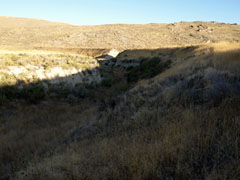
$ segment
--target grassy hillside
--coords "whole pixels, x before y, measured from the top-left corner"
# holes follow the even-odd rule
[[[81,97],[76,102],[56,99],[47,96],[44,100],[33,104],[17,98],[9,100],[0,106],[0,178],[7,179],[185,179],[240,179],[239,155],[240,151],[240,119],[240,73],[240,43],[234,43],[226,42],[192,46],[183,46],[151,50],[132,50],[125,51],[107,65],[100,64],[100,72],[105,79],[102,83],[94,87],[84,87],[88,95]],[[137,62],[139,66],[127,67],[119,66],[119,62],[128,63]]]
[[[119,50],[128,49],[138,49],[161,48],[163,47],[188,45],[201,44],[208,42],[231,41],[240,41],[240,25],[212,22],[182,22],[170,24],[157,24],[135,25],[120,24],[112,25],[86,26],[75,26],[61,23],[57,23],[40,20],[20,18],[4,17],[0,17],[0,48],[9,49],[18,49],[29,48],[34,49],[38,47],[51,48],[76,48],[105,49],[114,48]]]

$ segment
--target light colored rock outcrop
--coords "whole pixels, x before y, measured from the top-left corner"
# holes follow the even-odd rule
[[[66,86],[75,87],[76,84],[84,83],[85,84],[92,84],[92,83],[96,84],[100,83],[102,79],[100,74],[98,70],[96,69],[99,65],[98,62],[87,69],[83,69],[74,67],[65,68],[58,66],[53,67],[45,69],[44,67],[40,66],[26,65],[28,66],[8,66],[3,69],[0,68],[0,81],[4,79],[4,77],[8,76],[9,77],[17,79],[15,80],[17,81],[22,80],[20,81],[30,82],[39,81],[45,84],[43,86],[47,86],[45,82],[47,82],[48,85],[52,85],[65,84]],[[44,87],[47,88],[49,87]]]
[[[103,55],[97,57],[98,60],[110,60],[117,57],[118,56],[120,52],[119,51],[115,49],[111,49],[110,51],[109,49],[109,52]]]
[[[120,52],[115,49],[114,49],[110,50],[111,51],[107,54],[110,56],[114,58],[116,58],[118,55],[119,53]]]

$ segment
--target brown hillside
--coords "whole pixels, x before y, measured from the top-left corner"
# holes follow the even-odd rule
[[[42,47],[49,48],[90,48],[105,49],[113,48],[121,50],[126,49],[146,49],[176,46],[199,44],[210,42],[229,41],[240,41],[240,27],[239,25],[210,22],[182,22],[170,24],[157,24],[135,25],[118,24],[114,25],[82,26],[75,26],[62,23],[56,23],[47,21],[22,18],[0,17],[0,45],[2,49],[11,48],[17,49]]]

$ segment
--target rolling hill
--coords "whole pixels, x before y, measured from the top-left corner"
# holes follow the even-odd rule
[[[170,24],[155,24],[137,25],[123,24],[109,25],[87,26],[75,26],[61,23],[57,23],[40,20],[22,18],[0,17],[0,47],[5,48],[14,47],[22,49],[27,48],[45,47],[46,48],[75,48],[106,49],[111,49],[113,48],[118,50],[133,49],[147,49],[176,46],[200,44],[208,42],[231,41],[240,41],[240,26],[238,25],[213,22],[182,22]]]

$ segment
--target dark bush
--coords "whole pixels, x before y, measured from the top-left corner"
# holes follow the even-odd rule
[[[129,66],[125,69],[128,71],[132,70],[134,67],[133,66]]]
[[[19,91],[17,87],[15,86],[7,85],[0,88],[0,95],[1,97],[5,97],[7,99],[13,99],[18,97],[19,95]]]
[[[26,100],[31,103],[38,103],[39,101],[44,99],[45,97],[45,91],[43,86],[39,85],[32,85],[24,87],[22,91],[21,92],[21,96]]]
[[[118,88],[117,87],[115,91],[119,93],[122,93],[127,91],[128,89],[129,91],[129,86],[126,84],[121,84]]]
[[[75,97],[79,98],[83,98],[88,96],[88,87],[85,86],[87,85],[81,84],[77,84],[73,90],[73,93]]]
[[[106,79],[102,80],[102,86],[107,87],[111,87],[113,83],[113,80],[111,79]]]
[[[72,91],[72,90],[68,88],[65,88],[61,89],[59,93],[60,97],[67,98],[70,93],[71,95]]]
[[[136,82],[142,79],[146,79],[151,78],[162,72],[168,68],[170,67],[171,61],[163,61],[158,57],[154,57],[150,59],[142,59],[140,65],[129,70],[129,71],[127,74],[127,78],[128,82]]]

